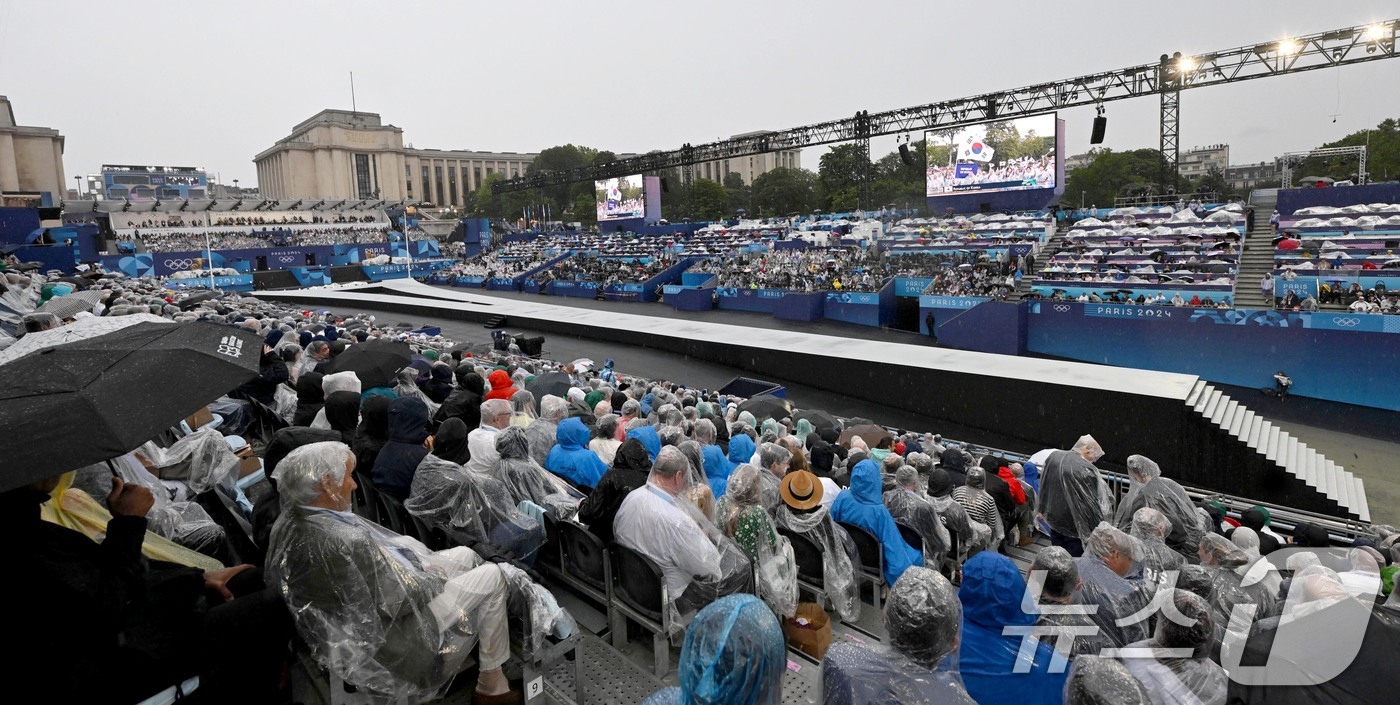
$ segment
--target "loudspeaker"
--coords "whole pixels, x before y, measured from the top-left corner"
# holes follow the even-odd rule
[[[668,179],[663,177],[660,181],[661,189],[662,193],[669,193],[669,184]]]
[[[915,162],[913,155],[911,153],[907,143],[899,145],[900,158],[905,165],[914,166]]]
[[[1101,144],[1104,140],[1107,121],[1106,116],[1100,115],[1095,117],[1092,128],[1090,144]]]

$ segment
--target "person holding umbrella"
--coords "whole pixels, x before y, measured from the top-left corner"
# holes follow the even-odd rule
[[[107,523],[104,542],[97,543],[78,532],[40,519],[40,507],[59,484],[60,474],[0,492],[0,524],[9,536],[24,537],[12,546],[10,558],[16,571],[7,584],[7,596],[19,621],[17,637],[23,645],[8,658],[8,670],[44,687],[46,698],[56,702],[135,702],[156,694],[192,676],[200,675],[202,688],[239,702],[277,702],[280,698],[277,685],[291,632],[288,615],[275,592],[264,588],[258,572],[249,565],[205,571],[144,560],[141,548],[154,498],[148,489],[113,478],[113,489],[106,499],[112,517]],[[74,639],[81,639],[83,657],[74,658]]]

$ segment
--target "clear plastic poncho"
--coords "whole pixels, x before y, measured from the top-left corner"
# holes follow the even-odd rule
[[[779,616],[789,617],[795,614],[797,599],[797,572],[792,548],[787,538],[779,535],[771,519],[761,503],[762,485],[761,476],[766,473],[754,465],[741,465],[731,476],[725,496],[718,502],[715,521],[725,535],[735,540],[745,551],[757,567],[758,586],[759,594]]]
[[[394,391],[398,398],[415,398],[423,402],[427,408],[430,419],[436,413],[441,405],[432,401],[417,385],[417,369],[409,367],[401,370],[397,373]],[[328,399],[332,392],[327,392]]]
[[[1113,522],[1121,530],[1130,531],[1134,514],[1141,507],[1150,507],[1162,513],[1171,524],[1171,532],[1164,538],[1167,545],[1184,556],[1194,556],[1202,534],[1196,519],[1196,508],[1181,486],[1173,480],[1161,476],[1161,470],[1157,463],[1141,455],[1130,455],[1127,462],[1130,470],[1131,486],[1127,495],[1118,506]],[[1137,481],[1134,473],[1148,478],[1145,483]]]
[[[511,413],[510,426],[526,428],[539,416],[536,412],[535,399],[533,393],[525,390],[520,390],[510,397]]]
[[[975,701],[968,695],[958,675],[942,670],[930,670],[896,650],[844,642],[832,644],[822,661],[822,705],[975,705]]]
[[[1219,534],[1207,533],[1201,540],[1202,565],[1210,579],[1210,602],[1217,643],[1222,641],[1226,631],[1234,628],[1231,624],[1231,615],[1237,604],[1255,604],[1256,608],[1250,618],[1252,622],[1277,615],[1279,610],[1278,591],[1269,592],[1259,581],[1245,586],[1245,573],[1254,561],[1241,549]],[[1247,633],[1248,625],[1242,625],[1239,635],[1242,639]]]
[[[98,487],[109,486],[112,467],[126,484],[145,487],[152,493],[154,504],[146,516],[149,530],[187,548],[208,555],[221,553],[226,545],[226,531],[178,483],[166,484],[146,470],[131,452],[112,461],[110,468],[105,462],[79,471],[79,481],[88,486],[83,478],[90,474],[98,481]]]
[[[923,541],[924,566],[936,568],[944,563],[951,546],[950,538],[935,505],[924,496],[899,488],[884,493],[883,502],[897,523],[915,530]]]
[[[1085,656],[1074,659],[1064,691],[1063,705],[1149,705],[1151,701],[1144,687],[1123,663],[1111,658],[1100,658],[1096,656]]]
[[[499,456],[491,475],[504,483],[517,503],[528,500],[546,509],[554,519],[562,519],[572,516],[583,498],[582,494],[559,477],[540,466],[531,456],[527,429],[508,427],[495,435],[495,447]]]
[[[1153,705],[1173,705],[1179,703],[1210,705],[1225,705],[1229,681],[1224,669],[1209,658],[1214,633],[1210,608],[1204,599],[1192,593],[1180,589],[1172,591],[1171,617],[1159,614],[1154,636],[1150,639],[1128,645],[1133,651],[1123,659],[1128,669],[1144,686]],[[1178,625],[1177,620],[1187,622]]]
[[[505,554],[529,563],[543,542],[543,527],[535,520],[521,513],[505,484],[498,479],[465,470],[462,466],[429,453],[423,459],[416,470],[404,508],[430,525],[440,527],[456,542],[468,546],[489,545]]]
[[[1138,541],[1141,550],[1140,561],[1141,574],[1145,584],[1161,587],[1170,585],[1167,573],[1179,570],[1185,563],[1185,557],[1165,544],[1163,536],[1171,534],[1172,524],[1163,513],[1151,507],[1143,506],[1132,515],[1129,535]]]
[[[298,631],[318,663],[352,684],[382,697],[416,702],[441,697],[477,642],[477,621],[464,611],[457,592],[448,588],[449,582],[483,563],[470,549],[459,547],[435,554],[411,538],[399,536],[352,513],[287,506],[272,530],[266,571],[293,615]]]
[[[853,541],[845,530],[830,519],[827,506],[819,504],[808,512],[796,512],[785,504],[778,505],[775,521],[776,525],[792,532],[806,535],[823,550],[823,589],[827,598],[844,621],[853,622],[859,619],[861,608],[858,583],[855,577],[855,567],[858,563],[856,549]]]
[[[1043,470],[1037,508],[1052,529],[1067,536],[1086,538],[1110,512],[1108,489],[1096,467],[1075,451],[1056,451],[1050,455]]]
[[[238,458],[229,447],[222,434],[213,429],[206,429],[181,438],[169,447],[163,449],[148,441],[135,451],[160,470],[160,480],[177,480],[186,483],[194,496],[220,486],[231,494],[237,480]]]
[[[1122,646],[1148,637],[1146,620],[1118,625],[1118,621],[1136,614],[1149,603],[1154,590],[1150,590],[1119,575],[1106,563],[1112,553],[1125,554],[1135,564],[1140,563],[1141,553],[1136,540],[1105,522],[1093,530],[1084,540],[1085,551],[1084,556],[1076,560],[1081,582],[1078,598],[1085,605],[1098,605],[1098,611],[1093,615],[1103,634],[1113,641],[1114,646]]]

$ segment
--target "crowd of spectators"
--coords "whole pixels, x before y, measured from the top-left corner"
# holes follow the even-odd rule
[[[6,272],[1,298],[25,336],[4,343],[96,318],[150,313],[190,326],[227,325],[262,338],[257,375],[209,406],[220,418],[166,446],[164,437],[98,464],[0,493],[16,537],[15,605],[63,604],[64,609],[21,609],[12,667],[42,681],[58,701],[136,702],[194,674],[214,700],[282,702],[293,634],[320,667],[367,695],[418,702],[444,695],[476,644],[475,703],[519,702],[505,671],[512,639],[535,645],[581,628],[529,570],[543,559],[544,521],[571,522],[656,564],[667,586],[666,620],[682,646],[677,689],[660,691],[647,702],[779,702],[786,665],[783,625],[800,624],[795,536],[817,548],[824,591],[836,618],[854,623],[865,609],[854,529],[874,538],[885,587],[882,644],[843,641],[822,655],[823,702],[1140,703],[1382,702],[1397,684],[1388,667],[1400,642],[1400,598],[1387,599],[1400,558],[1400,530],[1375,525],[1345,550],[1328,552],[1324,526],[1276,527],[1263,506],[1230,516],[1219,502],[1195,501],[1148,456],[1127,455],[1126,494],[1118,500],[1099,464],[1106,451],[1091,435],[1020,458],[988,452],[932,435],[845,422],[598,366],[471,351],[446,340],[418,340],[390,380],[339,368],[380,341],[407,338],[366,315],[344,317],[231,295],[187,303],[150,280],[92,277],[98,300],[64,318],[31,311],[43,300],[74,295],[39,275]],[[1228,679],[1227,668],[1269,660],[1270,648],[1292,629],[1310,635],[1313,651],[1274,653],[1272,666],[1309,674],[1333,653],[1360,642],[1349,667],[1299,687]],[[406,513],[447,539],[435,548],[384,525],[359,494]],[[248,526],[249,551],[235,548],[228,529],[189,496],[221,491]],[[257,493],[237,482],[232,437],[259,447],[267,479]],[[1009,556],[1045,540],[1027,581]],[[1260,566],[1283,548],[1298,549],[1280,575]],[[85,645],[81,665],[72,658],[75,638]]]
[[[553,258],[555,252],[545,239],[536,239],[526,242],[510,243],[454,264],[450,268],[440,271],[450,278],[465,276],[490,278],[495,277],[514,277],[536,268]]]
[[[860,248],[809,248],[801,250],[778,250],[760,253],[747,253],[732,257],[707,259],[696,264],[690,271],[716,273],[718,287],[758,289],[762,288],[804,291],[878,291],[883,287],[893,269],[892,265],[878,255]]]
[[[387,226],[373,227],[350,226],[334,228],[302,228],[294,230],[227,230],[216,228],[149,232],[133,231],[133,239],[142,242],[149,252],[170,252],[203,250],[206,246],[206,235],[209,243],[214,249],[235,249],[308,246],[339,244],[385,244],[391,231]]]
[[[677,256],[664,250],[651,250],[636,256],[620,257],[576,254],[533,275],[532,279],[543,286],[552,281],[581,281],[596,282],[603,285],[644,283],[678,262]]]
[[[1288,216],[1275,216],[1274,222],[1280,228],[1274,238],[1274,269],[1261,284],[1265,297],[1271,297],[1278,308],[1294,310],[1318,310],[1321,306],[1344,307],[1354,313],[1400,313],[1400,302],[1391,291],[1392,275],[1400,269],[1400,257],[1393,246],[1400,233],[1400,204],[1372,204],[1341,207],[1315,207],[1302,209]],[[1280,287],[1282,295],[1275,288],[1275,283],[1300,280],[1311,280],[1311,285],[1303,289]]]

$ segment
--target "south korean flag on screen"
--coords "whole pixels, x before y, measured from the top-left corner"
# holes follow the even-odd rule
[[[958,147],[958,161],[970,161],[991,162],[995,150],[985,142],[982,136],[969,134]]]

